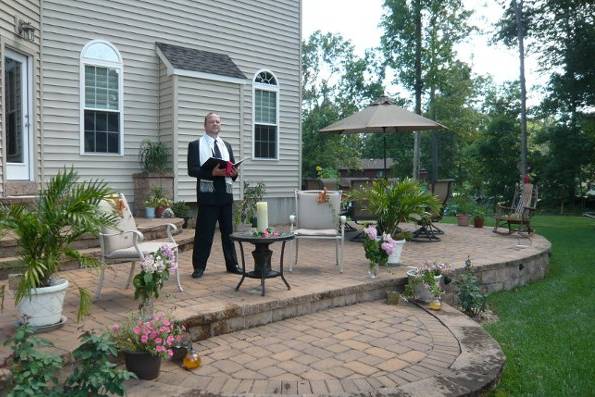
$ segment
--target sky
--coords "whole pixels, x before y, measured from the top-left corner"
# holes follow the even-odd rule
[[[382,0],[302,0],[303,13],[302,20],[302,34],[304,39],[317,30],[324,32],[339,33],[346,39],[350,39],[358,55],[362,55],[365,49],[379,46],[382,29],[378,27],[383,13]],[[499,84],[505,81],[517,80],[519,75],[518,49],[506,49],[503,45],[489,45],[488,41],[494,29],[492,24],[498,20],[502,12],[495,0],[464,0],[467,8],[475,11],[470,23],[479,27],[484,32],[471,35],[468,40],[457,47],[460,59],[470,64],[475,74],[484,75],[488,74],[492,76],[495,82]],[[544,84],[546,79],[537,72],[537,60],[535,56],[528,56],[525,63],[525,69],[527,84],[529,105],[538,103],[539,93],[530,87],[536,84]],[[388,93],[394,94],[400,91],[399,87],[388,87]]]

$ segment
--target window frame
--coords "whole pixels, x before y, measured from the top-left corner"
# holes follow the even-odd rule
[[[259,69],[254,75],[252,81],[252,159],[260,161],[280,161],[280,132],[279,107],[280,99],[279,101],[280,87],[279,80],[275,74],[269,69]],[[266,123],[257,123],[255,118],[256,114],[256,90],[275,92],[276,100],[276,124]],[[276,126],[276,157],[256,157],[256,125]],[[260,83],[256,82],[256,79],[262,72],[271,74],[276,81],[276,85]]]
[[[79,107],[80,109],[80,155],[85,156],[113,156],[124,157],[124,92],[123,79],[124,67],[121,55],[117,48],[108,41],[98,39],[87,42],[80,53],[80,71],[79,75],[80,89]],[[89,110],[107,112],[119,112],[119,153],[101,152],[85,152],[85,110]],[[118,110],[95,108],[86,106],[85,83],[85,66],[95,66],[116,69],[118,73]],[[96,44],[104,44],[111,48],[117,56],[117,61],[109,61],[86,57],[85,55],[89,48]]]

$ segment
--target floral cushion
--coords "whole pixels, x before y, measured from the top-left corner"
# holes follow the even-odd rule
[[[114,212],[119,216],[119,221],[115,228],[106,227],[102,228],[102,233],[106,234],[119,233],[124,231],[137,230],[137,227],[129,206],[125,197],[122,193],[107,200],[103,200],[100,204],[100,208],[107,212]],[[133,247],[133,233],[123,233],[118,235],[109,237],[104,237],[104,245],[106,254],[109,256],[112,251]]]

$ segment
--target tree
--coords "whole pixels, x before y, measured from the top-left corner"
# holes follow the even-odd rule
[[[304,176],[315,176],[315,168],[318,164],[324,168],[336,169],[340,166],[358,166],[361,150],[361,138],[357,135],[343,135],[320,134],[319,130],[337,120],[351,114],[383,93],[382,81],[384,77],[383,68],[375,50],[369,49],[362,58],[355,55],[353,45],[338,34],[323,33],[316,31],[303,43],[302,62],[303,84],[302,141],[302,168]]]
[[[396,82],[415,92],[415,112],[421,115],[425,96],[430,108],[442,88],[443,76],[448,73],[456,62],[456,55],[453,47],[471,32],[471,28],[467,22],[471,13],[463,8],[462,0],[385,0],[384,6],[387,11],[381,22],[384,32],[381,41],[387,64],[397,71]],[[419,138],[416,138],[414,153],[414,177],[417,177],[419,153]]]

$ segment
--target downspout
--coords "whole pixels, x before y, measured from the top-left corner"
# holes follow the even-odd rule
[[[239,109],[240,115],[239,124],[240,122],[239,129],[239,148],[238,159],[244,158],[244,141],[243,137],[244,133],[244,88],[244,84],[238,84],[239,94],[239,102],[240,100]],[[241,201],[243,198],[243,193],[244,173],[240,171],[239,176],[240,182],[239,193],[239,197]]]

